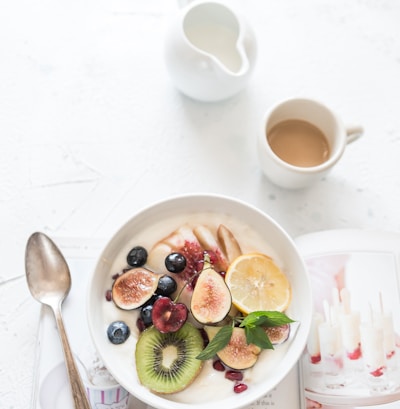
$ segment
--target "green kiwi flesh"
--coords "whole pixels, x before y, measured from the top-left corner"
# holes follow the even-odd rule
[[[136,369],[140,382],[154,392],[162,394],[169,394],[178,392],[190,385],[197,376],[202,366],[203,362],[195,357],[204,349],[204,342],[199,330],[189,323],[185,323],[177,332],[161,333],[155,327],[150,327],[141,334],[137,342],[135,354]]]

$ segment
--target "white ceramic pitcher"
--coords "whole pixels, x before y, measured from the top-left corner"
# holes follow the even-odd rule
[[[184,94],[194,99],[202,101],[218,101],[231,97],[244,88],[253,70],[257,53],[256,40],[253,32],[241,14],[233,10],[231,6],[220,1],[208,0],[197,0],[180,9],[167,31],[165,49],[165,59],[168,71],[175,86]]]

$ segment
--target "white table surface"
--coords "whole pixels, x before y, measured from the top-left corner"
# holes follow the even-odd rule
[[[259,54],[253,77],[244,91],[226,102],[210,104],[190,100],[174,90],[163,63],[163,38],[168,20],[177,9],[176,0],[69,0],[49,1],[13,0],[0,3],[0,246],[2,267],[0,274],[0,407],[17,409],[29,407],[39,308],[27,289],[24,268],[25,243],[32,232],[39,230],[53,237],[87,240],[108,238],[123,222],[144,206],[176,194],[198,192],[215,192],[242,199],[258,207],[276,219],[292,237],[314,231],[335,228],[355,228],[400,231],[400,3],[396,0],[285,0],[235,0],[254,28],[259,46]],[[274,186],[261,174],[256,157],[256,138],[264,111],[278,100],[297,95],[314,97],[325,102],[340,114],[345,123],[359,123],[365,127],[364,137],[349,146],[343,158],[327,178],[307,190],[287,191]]]

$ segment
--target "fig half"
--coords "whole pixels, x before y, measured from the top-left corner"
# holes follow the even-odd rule
[[[249,344],[248,345],[244,328],[236,327],[233,330],[231,338],[228,344],[224,348],[217,352],[217,355],[224,364],[232,369],[241,370],[247,369],[255,365],[261,352],[261,348],[253,344]],[[221,327],[205,326],[205,330],[210,340],[217,334]]]
[[[158,285],[159,275],[154,273],[153,272],[142,267],[138,267],[129,270],[117,277],[112,286],[112,299],[116,306],[124,310],[131,310],[139,307],[149,300],[156,290]]]
[[[273,345],[278,345],[283,343],[289,338],[290,332],[290,325],[288,324],[284,324],[280,326],[270,327],[265,328],[265,330],[270,340]]]
[[[219,273],[215,271],[210,263],[208,255],[206,255],[204,259],[204,266],[198,278],[195,286],[193,292],[190,305],[191,312],[194,318],[201,324],[216,324],[222,321],[228,314],[231,308],[232,300],[230,291],[226,284],[224,279]]]

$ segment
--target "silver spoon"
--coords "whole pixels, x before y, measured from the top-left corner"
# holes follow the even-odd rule
[[[87,398],[86,392],[69,345],[63,322],[61,311],[61,307],[62,303],[70,291],[71,285],[71,280],[69,268],[61,252],[48,236],[42,233],[37,232],[32,234],[28,240],[26,248],[25,259],[26,276],[29,288],[32,295],[35,299],[43,304],[48,305],[53,311],[63,347],[64,355],[73,398],[76,409],[91,409],[90,405]]]

